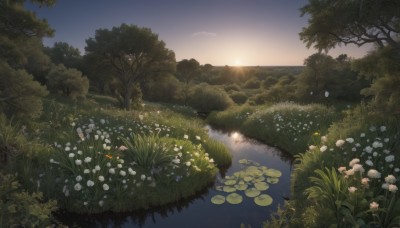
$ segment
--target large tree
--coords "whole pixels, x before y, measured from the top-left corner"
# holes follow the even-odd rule
[[[200,65],[198,61],[192,58],[193,59],[187,60],[189,59],[184,59],[177,63],[176,68],[176,74],[179,79],[185,83],[185,87],[183,89],[184,103],[187,104],[189,96],[190,86],[191,81],[196,78],[200,77]]]
[[[80,69],[80,63],[82,59],[79,49],[72,46],[65,42],[55,42],[53,46],[54,47],[46,47],[45,50],[46,53],[51,59],[54,64],[62,64],[66,67],[69,68],[73,68]]]
[[[95,37],[86,40],[87,45],[85,49],[87,54],[96,56],[100,61],[99,63],[105,64],[111,68],[116,73],[114,74],[119,83],[119,87],[115,92],[117,96],[123,98],[123,107],[129,110],[135,84],[148,75],[161,72],[173,72],[175,68],[175,56],[173,52],[165,47],[165,43],[159,39],[157,34],[153,33],[149,28],[142,28],[132,25],[122,24],[121,26],[110,29],[100,29],[96,30]]]
[[[304,28],[300,34],[300,38],[305,42],[308,48],[314,45],[317,50],[329,50],[340,44],[355,44],[359,46],[369,43],[375,44],[381,47],[389,45],[396,49],[400,53],[400,1],[396,0],[309,0],[308,4],[301,8],[301,14],[309,16],[308,26]]]

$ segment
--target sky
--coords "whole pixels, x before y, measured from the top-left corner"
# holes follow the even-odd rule
[[[83,55],[87,39],[93,37],[97,29],[110,29],[125,23],[149,28],[165,42],[167,48],[174,51],[177,61],[193,58],[202,64],[208,63],[217,66],[294,66],[303,65],[304,59],[317,51],[313,49],[307,49],[305,45],[299,38],[299,33],[307,24],[307,17],[300,17],[300,8],[306,4],[308,0],[113,0],[58,0],[55,5],[49,8],[27,5],[28,9],[34,11],[39,18],[45,18],[55,31],[55,36],[44,39],[44,44],[52,47],[54,42],[62,41],[80,49]],[[363,57],[372,47],[360,47],[349,45],[331,51],[327,53],[335,57],[342,53],[355,58]]]

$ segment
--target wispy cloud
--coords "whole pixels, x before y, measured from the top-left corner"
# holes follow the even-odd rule
[[[196,32],[192,34],[192,37],[213,37],[217,36],[217,34],[212,32],[202,31],[198,31],[200,32]]]

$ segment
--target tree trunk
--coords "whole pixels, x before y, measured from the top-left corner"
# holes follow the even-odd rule
[[[128,110],[130,110],[131,99],[132,93],[132,88],[131,90],[128,86],[127,88],[124,95],[124,104],[123,104],[125,109]]]

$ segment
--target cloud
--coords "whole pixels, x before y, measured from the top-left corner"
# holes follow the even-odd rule
[[[217,34],[212,32],[202,31],[198,32],[196,32],[192,34],[192,37],[213,37],[217,36]]]

